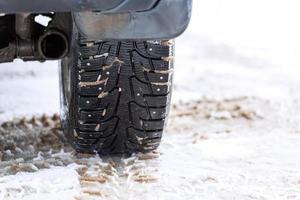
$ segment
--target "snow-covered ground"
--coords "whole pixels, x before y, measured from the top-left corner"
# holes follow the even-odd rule
[[[119,160],[115,158],[77,158],[71,153],[60,151],[46,154],[39,154],[34,158],[11,160],[12,166],[7,162],[0,162],[0,200],[47,200],[132,199],[158,200],[207,199],[241,200],[264,199],[273,200],[300,199],[300,55],[299,0],[195,0],[193,18],[190,26],[186,33],[177,39],[175,81],[172,110],[167,130],[162,144],[157,153],[150,155],[137,155],[131,158]],[[0,66],[0,121],[45,114],[51,115],[59,111],[58,75],[56,62],[38,63],[25,63],[20,61]],[[46,135],[50,128],[35,127],[36,132]],[[35,147],[40,148],[40,144],[46,143],[42,136],[36,135],[37,143]],[[17,130],[26,138],[26,129],[21,128]],[[50,164],[40,167],[41,162]]]

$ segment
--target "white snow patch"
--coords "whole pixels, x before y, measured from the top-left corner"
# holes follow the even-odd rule
[[[78,193],[79,189],[79,184],[78,175],[74,168],[75,167],[56,167],[49,169],[41,170],[35,173],[20,173],[16,175],[12,176],[7,176],[0,178],[0,199],[11,200],[19,199],[26,200],[30,200],[53,199],[60,200],[73,199],[74,195]]]

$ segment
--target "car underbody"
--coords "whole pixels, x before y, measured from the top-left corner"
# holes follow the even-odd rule
[[[42,0],[25,0],[21,1],[13,0],[8,1],[4,0],[0,0],[0,10],[1,14],[0,21],[1,28],[0,33],[2,36],[0,40],[0,62],[10,62],[17,58],[27,61],[37,60],[40,61],[61,59],[67,55],[69,51],[72,31],[76,30],[84,37],[95,40],[151,40],[175,38],[185,30],[190,20],[192,0],[150,0],[146,1],[134,0],[96,0],[90,1]],[[40,15],[45,16],[51,19],[49,24],[44,26],[36,22],[35,18]]]

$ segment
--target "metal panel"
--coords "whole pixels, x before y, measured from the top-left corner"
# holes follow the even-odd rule
[[[181,34],[187,27],[190,21],[192,5],[192,0],[161,0],[154,8],[147,11],[139,12],[131,12],[115,14],[115,10],[103,12],[86,12],[74,13],[73,15],[76,25],[83,36],[96,40],[101,39],[150,39],[167,39],[174,38]]]
[[[141,11],[151,9],[158,0],[0,0],[0,13],[7,13],[30,12],[61,12],[78,11],[76,12],[83,11],[101,11],[110,10],[126,12],[127,11]]]

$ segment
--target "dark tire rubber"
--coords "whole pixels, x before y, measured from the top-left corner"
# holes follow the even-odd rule
[[[173,41],[101,41],[97,42],[80,39],[75,39],[70,55],[62,61],[61,75],[62,113],[62,119],[65,135],[77,152],[83,153],[116,154],[130,154],[140,152],[144,153],[154,150],[159,146],[169,110],[173,69]]]

